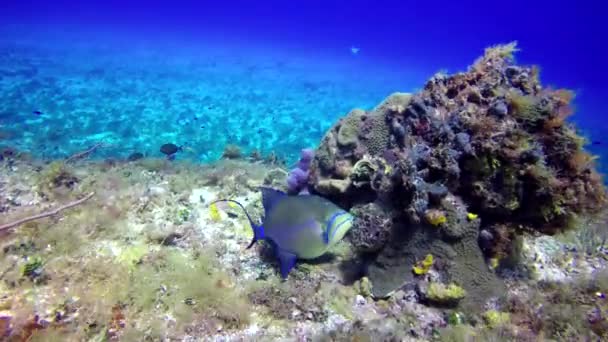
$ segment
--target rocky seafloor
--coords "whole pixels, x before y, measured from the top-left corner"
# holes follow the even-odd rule
[[[10,341],[399,341],[601,340],[608,337],[608,249],[603,245],[608,234],[605,190],[578,138],[566,122],[568,93],[543,90],[530,69],[509,63],[514,45],[491,48],[467,73],[434,76],[420,94],[395,94],[372,111],[353,111],[329,130],[300,178],[274,163],[235,158],[202,165],[160,159],[36,161],[14,152],[4,155],[0,164],[0,231],[2,238],[0,269],[0,337]],[[268,186],[293,192],[308,191],[326,196],[356,215],[352,230],[329,254],[311,262],[300,262],[285,281],[281,280],[275,259],[265,243],[246,250],[252,234],[244,213],[229,205],[209,205],[221,197],[239,200],[257,220],[262,213],[259,186]]]

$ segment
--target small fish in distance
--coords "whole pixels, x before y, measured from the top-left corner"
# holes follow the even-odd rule
[[[342,239],[350,229],[354,218],[351,214],[324,198],[314,195],[305,195],[291,196],[278,190],[262,187],[262,200],[265,212],[261,224],[254,223],[246,209],[238,201],[224,199],[213,202],[233,202],[243,209],[249,221],[254,233],[254,237],[247,248],[251,248],[256,241],[263,240],[269,242],[273,247],[280,264],[281,278],[286,278],[295,265],[297,259],[314,259],[324,254],[333,246]]]
[[[166,156],[168,160],[173,160],[175,159],[175,155],[178,151],[182,151],[184,149],[180,146],[178,146],[172,143],[165,143],[167,144],[163,144],[160,148],[160,152],[166,155]]]

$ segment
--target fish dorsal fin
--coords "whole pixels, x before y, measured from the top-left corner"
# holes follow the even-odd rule
[[[288,195],[282,191],[271,188],[265,187],[260,187],[262,194],[262,200],[265,211],[265,217],[269,213],[276,203]]]

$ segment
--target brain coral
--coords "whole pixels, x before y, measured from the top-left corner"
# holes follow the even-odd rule
[[[354,207],[352,211],[355,216],[355,220],[350,235],[351,241],[357,250],[361,252],[375,252],[382,248],[390,240],[392,229],[392,222],[391,213],[375,203],[370,203],[360,206]]]
[[[355,109],[349,113],[346,117],[342,119],[338,130],[337,141],[340,146],[345,148],[352,147],[356,147],[358,140],[359,127],[365,115],[365,111],[359,109]]]

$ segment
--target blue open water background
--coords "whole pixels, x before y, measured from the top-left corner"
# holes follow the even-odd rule
[[[521,50],[516,56],[519,63],[540,65],[542,83],[558,88],[571,88],[577,92],[575,121],[585,136],[595,143],[588,148],[601,156],[599,165],[608,155],[608,126],[605,109],[608,50],[605,6],[598,1],[561,2],[557,1],[348,1],[174,1],[3,1],[0,16],[0,144],[47,159],[63,158],[103,140],[108,146],[94,154],[98,158],[125,158],[132,152],[160,158],[159,145],[169,142],[188,147],[176,158],[208,162],[219,159],[225,144],[237,144],[247,153],[256,148],[266,155],[272,151],[292,163],[302,148],[315,146],[329,126],[354,107],[370,109],[393,91],[416,92],[435,71],[464,71],[488,46],[517,40]]]

